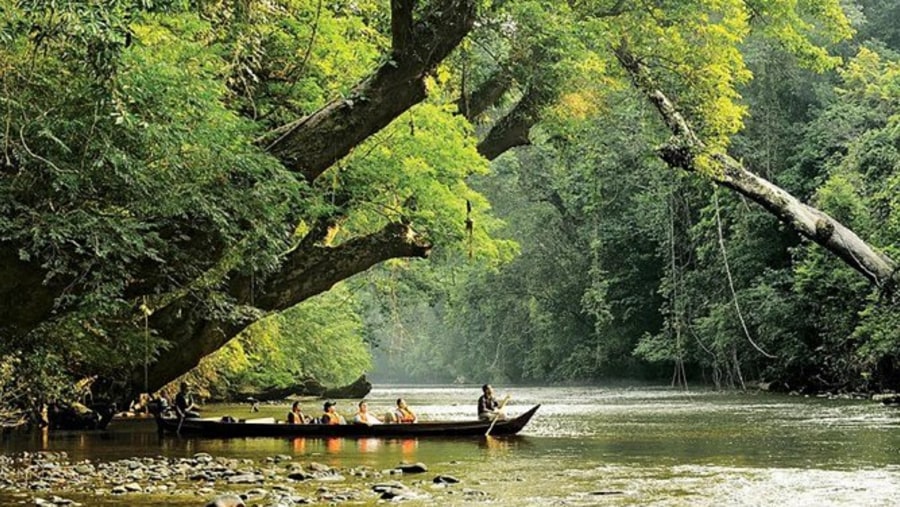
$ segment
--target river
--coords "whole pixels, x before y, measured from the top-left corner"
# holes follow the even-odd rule
[[[476,495],[441,496],[440,504],[477,505],[800,505],[895,505],[900,503],[900,410],[865,401],[827,399],[648,387],[507,388],[499,385],[494,388],[501,396],[511,394],[508,410],[513,416],[540,402],[541,409],[519,437],[506,439],[333,440],[235,439],[230,440],[158,438],[152,422],[116,421],[103,433],[63,433],[46,436],[4,438],[0,451],[7,454],[35,450],[66,451],[72,461],[87,459],[98,461],[147,456],[189,457],[198,452],[258,460],[284,453],[301,462],[315,461],[338,467],[369,466],[377,470],[390,469],[402,461],[422,462],[429,466],[429,476],[448,473],[462,480],[461,486],[486,493],[483,498]],[[385,412],[399,396],[405,398],[422,419],[472,419],[479,386],[387,386],[374,389],[368,398],[371,411]],[[263,406],[261,413],[250,415],[248,406],[209,406],[204,415],[230,414],[236,417],[285,416],[288,406]],[[354,400],[339,400],[338,409],[349,416],[355,406]],[[317,400],[302,403],[306,413],[320,413]],[[136,505],[135,498],[123,499],[121,505]],[[405,504],[433,504],[435,499]]]

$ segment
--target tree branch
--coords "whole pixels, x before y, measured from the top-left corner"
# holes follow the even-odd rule
[[[479,153],[489,160],[493,160],[506,151],[515,147],[530,144],[529,132],[531,127],[540,119],[539,112],[548,101],[538,86],[529,86],[524,95],[512,110],[495,124],[488,134],[477,146]]]
[[[472,122],[500,99],[510,88],[513,82],[512,75],[504,70],[500,70],[495,73],[483,83],[473,92],[469,95],[460,98],[457,102],[458,112],[471,122]]]
[[[427,258],[432,246],[405,223],[392,223],[372,234],[352,239],[333,247],[317,246],[293,250],[287,257],[280,272],[263,283],[260,296],[254,298],[254,306],[265,312],[275,312],[287,309],[311,297],[326,291],[339,282],[386,260],[394,258]],[[202,307],[186,298],[151,316],[150,326],[160,335],[167,338],[172,346],[166,357],[152,364],[148,373],[150,391],[154,391],[196,366],[202,358],[214,352],[258,319],[252,318],[238,322],[210,320]],[[230,291],[239,304],[248,304],[253,281],[248,277],[242,277],[231,284]],[[143,369],[132,376],[132,391],[137,392],[143,389]]]
[[[391,0],[391,16],[392,48],[394,53],[401,54],[407,52],[412,42],[413,36],[413,13],[415,5],[415,0]]]
[[[9,310],[0,321],[0,339],[9,340],[13,337],[23,336],[50,317],[53,312],[56,299],[62,294],[67,284],[57,278],[45,284],[46,270],[35,263],[22,261],[19,257],[18,248],[8,243],[2,243],[0,247],[0,309]]]
[[[725,153],[718,152],[708,154],[722,169],[711,177],[717,184],[733,190],[751,199],[803,236],[822,246],[878,286],[891,291],[900,281],[897,263],[865,242],[854,232],[824,212],[801,202],[787,191],[746,169],[743,164]],[[686,120],[661,90],[656,87],[645,66],[623,44],[614,50],[616,55],[623,66],[630,74],[637,88],[647,96],[657,109],[673,136],[669,142],[658,150],[659,155],[670,167],[698,173],[695,156],[707,150],[705,144],[700,140]]]
[[[411,15],[412,0],[395,0],[391,7],[400,17],[391,23],[395,29],[392,57],[378,68],[371,76],[354,87],[347,97],[333,101],[314,113],[283,127],[275,133],[280,136],[267,146],[267,150],[279,158],[286,167],[301,174],[309,181],[313,181],[329,167],[345,156],[358,144],[387,125],[395,118],[426,97],[424,79],[456,47],[472,28],[475,15],[475,0],[436,0],[429,13],[421,20],[413,24],[411,30],[406,30],[407,14]]]

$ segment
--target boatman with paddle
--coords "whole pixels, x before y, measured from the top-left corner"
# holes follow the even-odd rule
[[[506,400],[502,403],[497,401],[491,385],[486,384],[482,386],[483,395],[478,400],[478,419],[486,421],[506,420],[506,417],[503,408],[505,404]]]

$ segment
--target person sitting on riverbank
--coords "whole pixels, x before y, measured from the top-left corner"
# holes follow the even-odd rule
[[[368,412],[367,407],[367,402],[364,400],[360,401],[358,407],[359,409],[354,418],[354,423],[368,424],[366,425],[382,424],[382,421],[378,417],[373,414]]]
[[[397,407],[394,412],[394,417],[398,423],[413,423],[417,422],[417,417],[409,408],[406,403],[404,399],[400,398],[396,401]]]
[[[290,411],[287,416],[287,423],[292,424],[305,424],[309,422],[309,420],[302,412],[300,408],[300,401],[295,401],[292,405]]]
[[[482,388],[483,394],[478,400],[478,418],[485,421],[502,420],[506,418],[505,414],[499,402],[495,399],[492,386],[486,383]]]
[[[190,390],[190,385],[183,381],[180,385],[180,389],[176,396],[174,405],[175,411],[179,418],[195,418],[200,416],[195,405],[193,395]]]
[[[331,424],[335,425],[340,424],[346,424],[344,417],[337,413],[334,407],[337,404],[333,401],[329,400],[324,403],[324,413],[321,419],[322,424]]]

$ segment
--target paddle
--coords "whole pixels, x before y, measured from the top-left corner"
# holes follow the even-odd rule
[[[499,406],[495,415],[490,425],[485,434],[486,437],[489,437],[492,430],[498,419],[500,418],[501,412],[505,405],[510,399],[510,395],[507,395],[502,401]]]
[[[176,430],[176,434],[180,436],[180,431],[182,427],[182,425],[186,417],[186,414],[184,414],[178,413],[179,418],[179,422]]]

